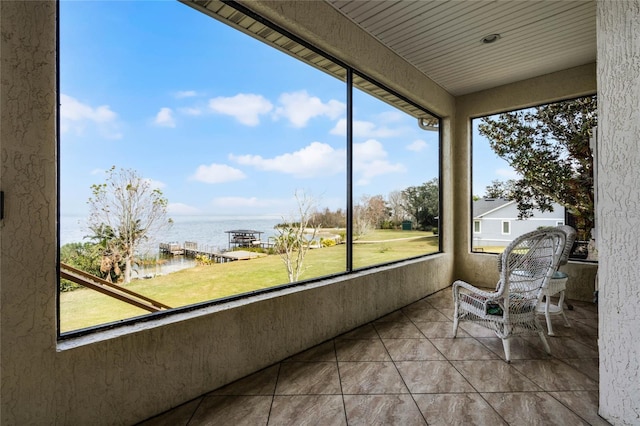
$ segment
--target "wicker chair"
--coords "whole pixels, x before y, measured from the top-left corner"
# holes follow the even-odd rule
[[[545,315],[548,333],[549,337],[555,335],[552,324],[551,317],[555,315],[562,315],[566,326],[570,328],[570,324],[564,312],[564,301],[566,285],[569,277],[564,271],[556,270],[553,275],[547,286],[543,290],[543,296],[544,300],[540,302],[537,308],[537,313]],[[576,230],[570,226],[564,225],[556,227],[566,233],[566,240],[564,248],[560,259],[559,266],[565,265],[567,263],[576,238]],[[551,297],[559,294],[559,298],[556,304],[551,301]],[[573,308],[568,305],[569,309]]]
[[[502,339],[506,362],[510,362],[510,352],[509,339],[515,335],[537,333],[541,339],[547,353],[551,352],[542,327],[537,319],[536,308],[542,297],[542,289],[547,285],[558,267],[565,244],[567,234],[558,228],[546,228],[527,233],[517,238],[505,249],[500,259],[500,278],[495,291],[484,291],[468,283],[459,280],[453,283],[454,315],[453,333],[455,338],[460,321],[470,321],[492,330]]]

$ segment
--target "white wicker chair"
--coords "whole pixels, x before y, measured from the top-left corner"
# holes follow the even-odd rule
[[[569,277],[565,272],[557,270],[553,275],[547,286],[543,290],[543,298],[537,308],[537,313],[545,315],[548,333],[549,337],[555,335],[552,324],[551,317],[555,315],[562,315],[566,326],[570,328],[570,324],[564,312],[564,301],[566,285]],[[567,225],[556,227],[566,233],[566,238],[565,245],[559,263],[559,267],[567,263],[576,238],[576,233],[575,229]],[[559,295],[558,303],[554,304],[551,300],[551,296]],[[573,309],[570,305],[568,309]]]
[[[500,258],[500,279],[494,292],[484,291],[468,283],[459,280],[453,283],[454,315],[453,333],[455,338],[460,321],[470,321],[492,330],[502,339],[506,362],[510,362],[510,352],[509,339],[515,335],[537,333],[541,339],[546,351],[551,352],[543,330],[536,316],[536,307],[542,298],[542,288],[546,286],[557,268],[565,245],[566,233],[556,228],[546,228],[527,233],[515,239],[505,250]]]

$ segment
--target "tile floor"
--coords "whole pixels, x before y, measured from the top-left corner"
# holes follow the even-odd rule
[[[545,353],[537,336],[515,338],[512,342],[512,363],[505,363],[501,340],[483,328],[462,322],[456,339],[452,338],[452,296],[449,288],[338,337],[144,422],[144,426],[171,425],[435,425],[607,425],[597,414],[598,393],[597,310],[595,304],[571,301],[574,309],[566,312],[572,327],[568,329],[559,317],[552,323],[557,336],[548,338],[552,351],[551,357]]]

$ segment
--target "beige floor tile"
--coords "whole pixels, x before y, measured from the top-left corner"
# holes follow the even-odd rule
[[[530,379],[543,389],[547,391],[574,390],[598,390],[598,384],[577,369],[557,359],[552,359],[548,360],[516,360],[512,362],[513,367]]]
[[[465,377],[478,392],[508,392],[531,391],[539,391],[540,389],[536,384],[509,364],[502,360],[477,360],[473,361],[452,361],[453,366]]]
[[[167,412],[147,420],[141,423],[137,424],[137,426],[186,426],[192,417],[197,408],[201,403],[203,396],[194,400],[179,406]]]
[[[588,377],[596,382],[599,382],[599,358],[581,358],[573,359],[568,358],[562,360],[584,374]]]
[[[342,387],[342,392],[345,394],[391,394],[408,393],[408,390],[403,381],[395,366],[392,362],[338,362]]]
[[[453,321],[454,313],[454,309],[452,308],[438,308],[438,309],[448,320]]]
[[[377,319],[372,323],[376,324],[378,323],[393,322],[409,322],[410,320],[400,309],[389,314]]]
[[[503,425],[507,425],[504,421],[490,405],[477,393],[458,393],[456,394],[417,394],[413,395],[416,402],[420,410],[430,426],[457,426],[480,425],[490,425],[494,426]]]
[[[342,395],[298,395],[292,396],[289,395],[285,396],[275,396],[269,417],[268,426],[313,425],[333,425],[338,426],[347,424],[345,416],[345,412]]]
[[[273,396],[226,396],[210,395],[205,398],[199,406],[189,424],[189,426],[218,425],[234,425],[243,426],[266,425],[267,423],[272,400]]]
[[[279,364],[267,368],[216,390],[211,393],[217,395],[273,395],[274,393],[280,367]]]
[[[290,362],[288,363],[282,363],[275,394],[279,395],[322,394],[338,394],[341,392],[337,364],[332,362],[318,362],[310,363]]]
[[[474,392],[474,390],[465,378],[447,361],[404,361],[395,363],[411,393],[441,393],[464,392]]]
[[[408,318],[413,322],[424,321],[449,321],[449,319],[445,316],[438,310],[434,308],[428,309],[420,309],[408,310],[404,309],[403,311]]]
[[[410,395],[345,395],[344,399],[347,418],[350,426],[355,425],[371,426],[376,425],[400,425],[404,426],[421,425],[427,424]]]
[[[549,394],[558,400],[587,422],[594,426],[605,426],[610,424],[598,415],[598,405],[599,403],[597,391],[569,391],[567,392],[550,392]]]
[[[580,323],[584,324],[596,330],[597,333],[598,327],[598,321],[597,317],[595,318],[575,318],[574,317],[573,322]]]
[[[471,336],[474,337],[496,337],[495,332],[491,330],[474,323],[465,321],[461,321],[459,324],[459,328],[463,330]]]
[[[409,305],[402,309],[403,313],[406,309],[411,310],[430,309],[434,309],[433,305],[429,302],[427,298],[423,298]]]
[[[565,313],[570,321],[573,319],[597,319],[598,315],[596,310],[595,312],[593,309],[582,304],[572,303],[574,309],[570,310],[565,308]]]
[[[452,297],[448,288],[292,357],[147,421],[142,426],[187,425],[267,425],[345,425],[397,425],[427,424],[460,425],[538,424],[543,425],[586,424],[607,425],[597,414],[598,394],[597,306],[584,302],[575,302],[574,310],[568,314],[572,327],[566,328],[561,317],[553,317],[556,337],[547,337],[552,350],[552,356],[546,354],[538,336],[514,337],[511,343],[511,364],[504,362],[502,341],[483,328],[462,323],[456,339],[452,338]]]
[[[381,323],[375,323],[375,327],[381,338],[422,338],[424,337],[418,328],[412,322],[385,322]]]
[[[511,353],[510,358],[511,360],[520,359],[549,359],[550,357],[546,352],[534,346],[528,341],[518,337],[510,338],[510,349]],[[481,343],[502,359],[505,359],[504,349],[502,339],[495,337],[490,338],[475,338]]]
[[[295,355],[283,361],[285,362],[314,362],[331,361],[335,362],[337,360],[336,355],[334,341],[332,340],[316,346],[305,351]]]
[[[393,361],[410,361],[433,360],[445,360],[445,358],[429,340],[425,338],[420,339],[383,339],[384,344]]]
[[[336,337],[336,340],[351,339],[378,339],[380,338],[372,323],[369,323],[364,325],[353,330]]]
[[[450,320],[446,322],[415,322],[416,327],[429,339],[438,338],[453,338],[453,324]],[[470,337],[464,330],[458,328],[457,337],[459,338]]]
[[[551,350],[551,354],[553,357],[562,359],[567,358],[598,358],[598,351],[571,338],[559,336],[554,338],[548,337],[547,340]],[[536,336],[526,336],[522,337],[539,349],[543,350],[542,341]]]
[[[498,359],[497,355],[488,349],[477,340],[473,338],[461,338],[459,337],[454,339],[430,339],[431,341],[446,358],[450,360],[467,360],[490,359]]]
[[[483,393],[482,396],[507,422],[510,426],[539,425],[543,426],[550,425],[589,425],[574,413],[548,394],[543,392],[519,392],[517,393]]]
[[[385,347],[380,339],[376,340],[363,340],[342,340],[336,342],[336,351],[338,361],[392,361]]]

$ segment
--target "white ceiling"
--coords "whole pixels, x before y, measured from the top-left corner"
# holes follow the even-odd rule
[[[593,0],[576,1],[564,0],[436,0],[402,1],[325,0],[332,6],[452,94],[461,95],[596,61],[596,6]],[[500,34],[501,38],[493,44],[482,44],[483,37],[494,33]]]

